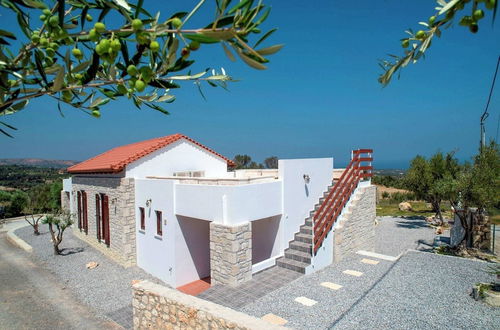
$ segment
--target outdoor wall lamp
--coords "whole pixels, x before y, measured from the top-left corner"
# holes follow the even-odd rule
[[[147,201],[146,199],[146,206],[149,207],[151,205],[152,201],[152,199],[148,199]]]
[[[305,174],[304,173],[303,177],[306,184],[308,184],[310,182],[310,178],[309,175]]]

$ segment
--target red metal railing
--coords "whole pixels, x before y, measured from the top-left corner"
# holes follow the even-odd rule
[[[371,164],[373,149],[359,149],[352,151],[352,159],[339,179],[330,191],[328,195],[314,215],[313,220],[313,249],[315,254],[319,248],[337,220],[343,209],[361,180],[371,177],[373,168]],[[362,165],[362,163],[368,163]]]

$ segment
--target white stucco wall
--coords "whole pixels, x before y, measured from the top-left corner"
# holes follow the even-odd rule
[[[229,185],[214,185],[176,184],[176,211],[178,215],[207,220],[228,225],[234,225],[278,215],[282,213],[282,186],[281,181],[277,180],[273,182],[227,186]]]
[[[72,177],[69,178],[61,180],[63,181],[63,188],[62,190],[66,192],[69,192],[69,204],[70,208],[69,210],[71,214],[76,214],[76,210],[74,209],[75,201],[74,203],[74,198],[72,190]]]
[[[186,140],[182,139],[143,157],[133,162],[126,166],[126,177],[145,178],[148,176],[172,176],[174,172],[189,171],[205,171],[205,177],[223,177],[227,176],[227,162],[221,158],[206,150]]]
[[[265,262],[268,260],[273,260],[277,257],[282,255],[284,251],[281,251],[282,230],[280,223],[282,216],[280,215],[251,222],[252,230],[252,263],[254,272],[272,266],[274,263]],[[259,267],[260,264],[265,267]]]
[[[284,245],[282,249],[286,248],[289,241],[294,240],[294,234],[300,230],[300,226],[303,225],[310,212],[331,183],[332,181],[333,158],[316,158],[314,159],[303,159],[279,160],[279,177],[282,181],[283,199],[283,217],[282,226],[284,227],[283,234],[284,234],[283,241]],[[304,174],[308,175],[310,179],[309,183],[305,183]]]
[[[183,275],[176,273],[176,252],[175,247],[176,233],[178,225],[174,212],[174,182],[167,180],[135,179],[135,192],[137,255],[137,265],[152,275],[157,277],[169,285],[176,286],[176,275]],[[155,210],[162,210],[163,224],[163,234],[161,239],[156,238],[156,217]],[[140,216],[139,207],[145,207],[145,231],[141,231],[140,226]],[[146,201],[150,199],[152,200],[150,208],[146,206]]]
[[[210,236],[209,228],[210,222],[202,220],[178,216],[177,218],[178,230],[176,230],[175,244],[176,244],[175,262],[176,268],[176,287],[192,282],[196,280],[210,276]]]

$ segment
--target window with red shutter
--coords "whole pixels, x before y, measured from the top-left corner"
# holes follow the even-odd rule
[[[102,201],[102,237],[105,243],[109,248],[110,244],[110,234],[109,213],[109,199],[107,195],[103,194],[101,195]]]
[[[88,218],[87,211],[88,213],[87,204],[87,196],[86,192],[82,190],[82,195],[81,193],[82,199],[82,205],[83,225],[83,229],[86,235],[87,233],[88,235]]]
[[[81,232],[82,226],[82,199],[81,192],[79,191],[77,191],[77,199],[78,223],[78,227],[80,230]]]
[[[143,207],[139,207],[140,213],[140,228],[141,230],[145,230],[145,209]]]
[[[95,195],[96,207],[96,231],[97,239],[100,240],[101,238],[101,199],[99,194],[97,194]]]
[[[157,233],[158,236],[162,236],[162,211],[155,210],[156,215]]]

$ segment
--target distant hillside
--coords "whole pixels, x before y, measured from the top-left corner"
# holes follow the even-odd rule
[[[0,165],[13,165],[28,166],[44,168],[58,168],[56,169],[66,168],[75,164],[79,161],[67,160],[57,160],[49,159],[27,158],[21,158],[19,159],[0,159]]]

